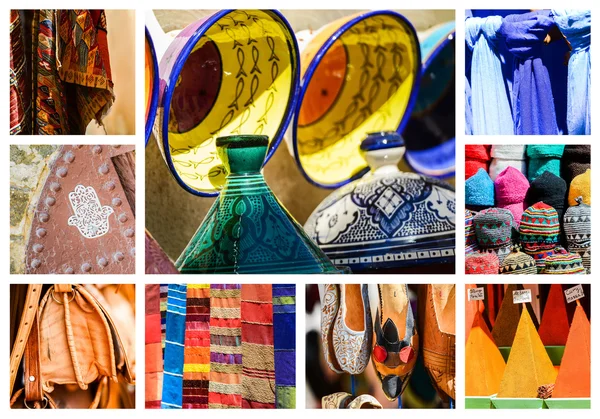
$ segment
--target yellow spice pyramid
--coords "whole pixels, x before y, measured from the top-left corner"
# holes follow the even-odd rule
[[[465,385],[465,393],[467,397],[482,396],[489,396],[497,393],[499,389],[500,384],[505,368],[505,362],[489,331],[482,317],[480,312],[476,312],[472,327],[466,345],[465,355],[466,363],[466,367],[465,374],[466,378]]]
[[[531,319],[528,310],[522,310],[516,333],[497,397],[502,398],[536,398],[538,388],[543,385],[554,384],[557,374]]]

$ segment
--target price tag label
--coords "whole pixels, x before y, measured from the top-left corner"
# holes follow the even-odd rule
[[[564,291],[567,303],[570,303],[575,301],[584,297],[584,293],[582,285],[578,285]]]
[[[515,304],[531,302],[532,301],[532,297],[531,290],[529,289],[526,289],[522,290],[517,290],[513,291],[513,303]]]
[[[484,300],[484,290],[483,286],[478,288],[472,288],[468,289],[468,301],[471,301]]]

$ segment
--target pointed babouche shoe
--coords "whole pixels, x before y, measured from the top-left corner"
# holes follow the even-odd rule
[[[347,409],[382,409],[382,406],[375,397],[370,395],[366,394],[365,395],[361,395],[357,397],[348,405]]]
[[[322,409],[346,409],[353,400],[353,396],[351,394],[344,392],[338,392],[322,397],[322,403],[321,405]]]
[[[374,345],[371,358],[376,373],[382,385],[383,392],[390,401],[396,400],[402,393],[409,380],[417,358],[419,339],[412,310],[408,296],[408,287],[404,284],[378,285],[379,301],[374,327]]]
[[[367,285],[353,284],[340,284],[340,305],[334,326],[333,337],[334,352],[339,365],[344,372],[354,375],[363,373],[369,361],[372,344],[372,322]]]
[[[333,327],[335,319],[339,309],[339,285],[335,284],[325,284],[323,294],[321,312],[321,339],[324,358],[327,364],[331,370],[337,373],[343,373],[335,357],[333,345]]]
[[[427,284],[420,287],[418,298],[418,317],[422,352],[424,365],[428,372],[435,388],[443,399],[451,398],[455,400],[455,286],[443,284]]]

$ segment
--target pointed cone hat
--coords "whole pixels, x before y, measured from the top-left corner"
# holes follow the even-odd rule
[[[561,284],[553,284],[551,286],[543,313],[542,318],[538,332],[543,343],[547,346],[557,345],[558,346],[565,346],[569,332],[569,323],[565,299]]]
[[[578,305],[576,310],[566,344],[564,353],[553,393],[553,398],[566,398],[591,397],[590,386],[590,367],[591,363],[590,328],[590,323],[583,308]]]
[[[514,339],[512,347],[500,386],[497,398],[537,398],[538,388],[543,385],[554,384],[557,374],[541,340],[537,332],[528,310],[522,310],[521,316]]]
[[[512,346],[516,331],[521,317],[521,313],[523,306],[522,304],[513,304],[513,291],[523,289],[523,285],[511,284],[506,289],[502,303],[492,330],[492,335],[498,347]],[[530,319],[533,312],[531,305],[532,304],[526,303],[527,310],[530,314]],[[532,320],[535,328],[537,328],[537,320]],[[536,319],[534,315],[532,319]]]
[[[465,395],[469,397],[480,396],[490,396],[498,392],[505,368],[505,362],[498,348],[494,342],[491,334],[480,312],[476,311],[474,319],[466,345],[465,354],[466,366],[465,373]]]

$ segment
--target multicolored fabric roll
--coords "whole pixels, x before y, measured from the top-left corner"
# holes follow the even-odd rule
[[[164,356],[166,333],[166,325],[167,305],[168,289],[168,285],[164,284],[165,285],[160,285],[160,306],[161,328],[161,339],[162,357],[164,360]]]
[[[209,395],[209,408],[242,408],[241,388],[242,372],[242,342],[241,313],[241,286],[237,283],[227,285],[211,285],[210,292],[210,372]]]
[[[168,287],[165,348],[164,357],[164,375],[161,408],[166,409],[182,409],[183,381],[184,347],[186,322],[186,306],[187,288],[186,284],[170,284]]]
[[[255,285],[243,285],[242,290],[242,354],[243,364],[242,387],[242,408],[275,408],[275,376],[274,353],[273,319],[272,286],[268,284],[259,284]]]
[[[145,286],[145,405],[146,409],[153,409],[160,408],[162,390],[163,368],[163,357],[161,339],[160,287],[159,284],[150,284]]]
[[[208,408],[208,393],[210,369],[210,286],[206,284],[188,284],[187,289],[185,341],[183,375],[183,408]]]
[[[276,390],[276,408],[295,408],[296,390],[295,348],[296,344],[295,333],[296,335],[295,318],[296,307],[295,302],[295,284],[273,284],[272,288],[273,298],[273,319],[274,341],[275,380]]]

